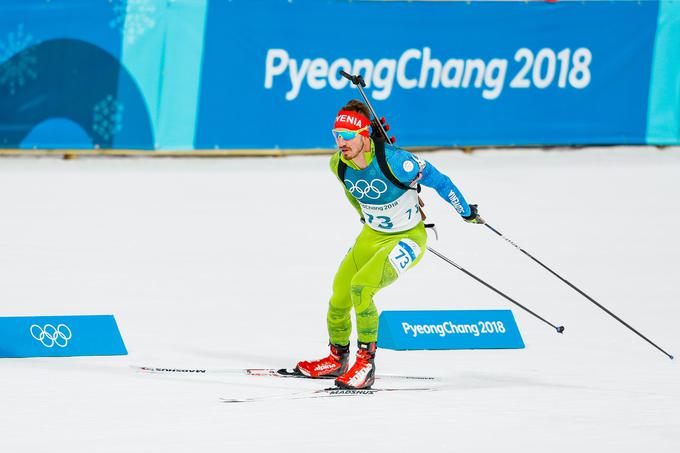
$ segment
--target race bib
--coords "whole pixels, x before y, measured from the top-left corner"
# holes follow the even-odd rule
[[[403,273],[410,267],[420,254],[421,250],[417,243],[409,239],[401,239],[388,256],[390,262],[397,272],[399,274]]]
[[[368,226],[377,231],[386,232],[397,232],[409,230],[417,225],[421,222],[420,208],[418,201],[418,196],[416,190],[410,190],[405,192],[398,198],[391,202],[383,204],[369,204],[359,201],[362,212]]]

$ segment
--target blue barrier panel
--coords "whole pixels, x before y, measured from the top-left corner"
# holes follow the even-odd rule
[[[382,311],[379,320],[378,347],[385,349],[404,350],[479,349],[509,349],[524,348],[524,343],[511,310],[454,310],[452,311]]]
[[[55,357],[78,356],[126,355],[127,351],[113,315],[83,315],[81,316],[50,316],[28,317],[0,317],[0,357]]]

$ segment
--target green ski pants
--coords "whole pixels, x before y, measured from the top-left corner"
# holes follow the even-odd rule
[[[340,265],[333,282],[333,293],[330,299],[327,320],[330,343],[344,345],[348,344],[352,328],[350,313],[353,306],[356,316],[358,338],[359,342],[376,342],[378,331],[378,312],[372,297],[381,289],[395,281],[402,273],[419,262],[425,252],[427,235],[422,221],[419,225],[410,230],[398,233],[384,233],[376,231],[365,225],[351,248]]]

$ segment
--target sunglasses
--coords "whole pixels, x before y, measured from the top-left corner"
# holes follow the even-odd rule
[[[336,142],[340,136],[343,140],[348,141],[353,139],[362,132],[368,129],[368,126],[366,126],[358,130],[336,129],[332,129],[332,133]]]

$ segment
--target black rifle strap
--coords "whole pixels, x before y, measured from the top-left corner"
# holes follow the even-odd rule
[[[416,190],[416,189],[405,184],[398,180],[391,170],[389,166],[386,158],[385,149],[385,143],[383,139],[377,138],[374,139],[375,147],[375,153],[378,164],[383,174],[395,185],[403,190]]]
[[[344,184],[345,175],[348,165],[341,159],[338,160],[337,175],[340,181]]]

